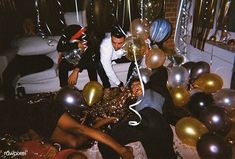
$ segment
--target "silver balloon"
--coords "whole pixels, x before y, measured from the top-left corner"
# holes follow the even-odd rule
[[[174,87],[185,86],[183,87],[187,86],[189,79],[189,74],[187,70],[188,69],[183,68],[185,67],[180,66],[177,66],[170,68],[168,72],[168,82],[169,86]]]
[[[152,71],[150,69],[146,68],[141,68],[139,69],[141,76],[142,80],[145,84],[149,81],[151,74],[152,76]]]
[[[226,88],[224,88],[220,90],[213,95],[214,101],[215,99],[215,104],[226,109],[235,109],[235,90],[230,89]]]
[[[72,64],[77,65],[81,59],[82,53],[83,53],[79,48],[77,49],[76,49],[64,52],[63,54],[66,60]]]

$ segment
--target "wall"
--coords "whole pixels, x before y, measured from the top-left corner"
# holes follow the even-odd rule
[[[170,49],[174,49],[175,45],[174,44],[174,37],[176,24],[177,16],[177,10],[178,0],[165,0],[165,18],[169,20],[172,25],[173,29],[172,27],[172,34],[170,38],[165,42],[164,43],[164,47],[166,47]]]

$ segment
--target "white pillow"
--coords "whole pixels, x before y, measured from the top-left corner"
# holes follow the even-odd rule
[[[18,49],[17,54],[20,55],[26,56],[29,55],[37,55],[48,54],[49,52],[56,51],[56,49],[58,41],[58,37],[49,37],[44,39],[40,37],[26,37],[17,40],[16,45]]]
[[[64,13],[64,17],[66,25],[78,24],[82,26],[83,27],[87,26],[86,12],[84,9],[83,11],[79,11],[78,14],[78,18],[79,18],[78,22],[77,19],[76,12],[68,12]]]

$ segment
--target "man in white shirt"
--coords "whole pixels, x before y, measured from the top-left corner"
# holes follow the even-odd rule
[[[110,88],[110,80],[122,89],[123,87],[123,82],[119,80],[119,79],[114,71],[112,67],[112,65],[116,63],[120,63],[129,62],[124,55],[124,51],[122,48],[125,42],[126,35],[125,34],[125,33],[120,26],[116,25],[112,28],[111,34],[107,35],[102,41],[100,47],[100,60],[98,66],[98,72],[102,81],[104,87],[106,88]]]

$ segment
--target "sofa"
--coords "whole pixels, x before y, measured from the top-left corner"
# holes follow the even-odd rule
[[[58,91],[60,88],[59,84],[58,69],[58,63],[57,62],[58,58],[58,54],[56,48],[60,36],[49,36],[44,39],[40,37],[34,37],[20,38],[14,42],[14,47],[1,54],[0,57],[1,64],[0,75],[2,73],[11,59],[17,54],[25,56],[30,55],[36,55],[43,54],[51,58],[54,62],[54,66],[47,70],[40,72],[21,77],[16,81],[15,86],[17,86],[19,82],[25,89],[26,94],[30,94],[47,92],[51,92]],[[86,26],[86,22],[84,10],[83,12],[79,12],[79,23],[77,20],[75,12],[69,12],[64,14],[65,21],[66,25],[76,24],[80,24],[82,26]],[[116,64],[112,66],[121,81],[125,82],[126,80],[127,73],[130,63],[125,63],[121,64]],[[89,80],[87,70],[83,70],[79,75],[78,80],[76,86],[81,91],[85,85]],[[98,76],[98,81],[102,84],[100,79]],[[116,86],[111,82],[110,80],[111,86]]]

